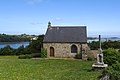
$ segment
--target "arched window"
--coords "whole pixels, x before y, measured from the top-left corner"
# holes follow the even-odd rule
[[[77,46],[76,45],[72,45],[71,48],[71,53],[77,53]]]

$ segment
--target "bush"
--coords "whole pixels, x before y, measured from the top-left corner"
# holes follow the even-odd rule
[[[113,65],[108,67],[109,68],[104,69],[103,73],[101,74],[106,75],[106,74],[109,75],[110,79],[111,80],[120,80],[120,63],[116,62],[118,63],[114,64]]]
[[[109,49],[103,51],[104,57],[104,62],[108,64],[109,66],[109,67],[105,69],[103,73],[105,73],[102,75],[104,75],[108,74],[110,78],[110,80],[120,80],[120,53],[118,52],[114,49],[109,48]]]
[[[0,55],[14,55],[13,50],[13,48],[12,48],[8,45],[6,46],[5,47],[0,49]]]
[[[23,55],[24,51],[24,49],[25,49],[23,45],[18,48],[14,50],[14,53],[17,55]]]
[[[40,53],[32,53],[32,56],[35,58],[40,57]]]
[[[95,59],[91,57],[88,57],[87,60],[90,61],[94,61]]]
[[[116,61],[120,62],[120,53],[115,50],[115,49],[110,48],[108,49],[103,51],[104,57],[104,62],[108,64],[110,67],[112,64],[116,64]]]
[[[120,49],[120,42],[118,41],[109,41],[111,40],[103,42],[102,43],[101,47],[102,45],[102,49],[114,48],[115,49]],[[88,44],[90,48],[90,49],[95,50],[97,50],[99,47],[99,40],[98,42],[92,41],[94,42],[88,43]]]
[[[42,48],[41,51],[41,58],[46,58],[47,56],[47,49]]]
[[[31,59],[33,57],[30,55],[25,54],[27,55],[19,55],[19,57],[17,58],[22,59]]]
[[[97,50],[99,47],[99,42],[97,42],[93,41],[92,43],[88,43],[88,47],[89,46],[91,50]]]
[[[75,57],[75,59],[82,59],[81,54],[76,54]]]

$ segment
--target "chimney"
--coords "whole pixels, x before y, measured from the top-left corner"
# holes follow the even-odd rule
[[[51,27],[51,22],[49,20],[48,25],[49,30]]]

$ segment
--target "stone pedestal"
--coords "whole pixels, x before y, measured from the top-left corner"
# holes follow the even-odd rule
[[[94,68],[105,68],[109,66],[106,64],[98,64],[96,63],[91,66]]]
[[[105,68],[109,66],[106,64],[102,64],[94,63],[92,66],[93,69],[96,70],[100,70]]]
[[[93,69],[97,70],[106,68],[107,67],[109,66],[106,64],[104,64],[103,59],[103,54],[101,49],[100,49],[98,54],[97,55],[97,63],[95,63],[92,65]]]
[[[94,63],[92,66],[93,69],[96,70],[97,70],[103,69],[109,66],[106,64],[104,64],[103,60],[103,56],[102,49],[99,49],[99,53],[97,55],[97,63]]]
[[[104,64],[103,59],[102,49],[99,49],[99,53],[97,55],[97,64]]]

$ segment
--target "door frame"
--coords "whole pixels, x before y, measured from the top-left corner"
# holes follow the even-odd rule
[[[55,55],[55,51],[53,47],[50,47],[50,57],[54,57]]]

